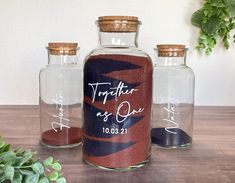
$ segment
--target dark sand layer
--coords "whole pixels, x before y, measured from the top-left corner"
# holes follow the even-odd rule
[[[172,132],[176,132],[176,134],[171,133],[166,131],[165,128],[153,128],[151,131],[151,139],[153,144],[156,144],[163,147],[174,147],[181,146],[192,143],[192,137],[190,137],[187,133],[182,130],[177,128],[175,129],[171,129]]]

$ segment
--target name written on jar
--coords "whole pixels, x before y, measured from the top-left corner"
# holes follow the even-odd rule
[[[165,130],[170,133],[175,134],[177,134],[177,132],[171,130],[179,128],[179,124],[176,120],[175,118],[177,114],[178,115],[180,113],[176,112],[176,105],[174,104],[168,104],[168,107],[164,107],[164,109],[168,114],[168,118],[164,118],[163,121],[165,121],[172,125],[172,126],[169,127],[165,127]]]
[[[56,97],[57,98],[53,99],[53,101],[56,105],[56,109],[58,110],[58,114],[53,114],[53,116],[55,119],[55,121],[51,122],[51,125],[55,132],[56,131],[57,133],[58,129],[62,130],[64,128],[69,128],[71,127],[67,125],[70,120],[65,117],[64,112],[63,97],[60,95],[56,95]]]
[[[129,87],[126,85],[121,81],[120,81],[117,87],[112,87],[112,84],[108,82],[98,83],[88,83],[89,87],[90,85],[92,89],[92,103],[94,103],[97,96],[98,97],[103,97],[103,99],[102,103],[105,104],[106,104],[108,97],[114,97],[117,102],[118,98],[119,97],[123,95],[130,95],[139,90],[137,89],[126,89]],[[144,108],[132,109],[130,102],[126,101],[122,101],[117,108],[116,114],[115,119],[116,117],[116,122],[121,123],[125,121],[126,119],[132,115],[143,112],[144,110]],[[103,112],[99,112],[98,111],[97,116],[102,117],[104,122],[107,122],[109,117],[114,114],[107,111]],[[103,85],[109,86],[108,90],[105,91],[101,91],[101,87],[99,86],[105,86]],[[125,111],[125,113],[121,113],[121,111]]]

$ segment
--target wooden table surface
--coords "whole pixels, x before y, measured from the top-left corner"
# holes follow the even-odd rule
[[[0,132],[4,137],[6,142],[13,144],[14,147],[21,145],[29,149],[38,151],[39,156],[43,159],[51,155],[60,160],[63,166],[63,171],[68,183],[159,183],[235,183],[235,107],[196,107],[195,111],[194,128],[194,136],[193,147],[186,149],[163,149],[152,146],[152,155],[151,162],[146,166],[130,172],[114,172],[97,169],[83,163],[81,159],[81,147],[70,149],[48,149],[38,144],[39,136],[39,114],[37,106],[0,106]]]

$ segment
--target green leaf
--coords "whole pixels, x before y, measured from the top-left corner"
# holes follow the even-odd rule
[[[18,173],[14,175],[12,183],[21,183],[23,178],[22,179],[22,175]]]
[[[202,24],[202,28],[203,32],[207,34],[208,35],[214,34],[218,31],[220,24],[220,19],[218,17],[214,16],[215,17],[212,17],[206,21],[206,22]]]
[[[61,171],[61,166],[58,162],[54,162],[56,163],[51,164],[51,166],[54,170]]]
[[[9,144],[4,144],[1,148],[0,153],[9,151],[11,147]]]
[[[211,2],[211,6],[218,7],[216,8],[221,7],[219,8],[224,7],[225,7],[225,4],[220,0],[214,0],[212,1]]]
[[[34,174],[26,176],[25,183],[37,183],[39,179],[39,174]]]
[[[211,48],[213,48],[216,43],[216,42],[215,38],[212,37],[208,39],[208,41],[207,45]]]
[[[50,166],[53,162],[53,157],[48,157],[45,161],[44,159],[43,165],[47,167],[48,166]]]
[[[22,148],[24,147],[17,147],[15,151],[15,152],[17,155],[21,155],[26,151]]]
[[[201,36],[200,34],[200,39],[203,40],[207,40],[207,36],[203,34]]]
[[[208,40],[206,39],[202,39],[198,42],[201,44],[206,45]]]
[[[50,174],[49,174],[47,178],[51,181],[56,181],[57,180],[59,176],[58,172],[55,171],[53,172]]]
[[[5,143],[2,137],[0,135],[0,150],[5,144]]]
[[[0,162],[4,163],[5,164],[9,162],[10,162],[16,158],[16,156],[14,152],[12,151],[7,151],[9,152],[4,152],[0,154]]]
[[[192,25],[196,26],[197,27],[201,27],[202,25],[203,11],[204,10],[200,9],[198,10],[192,14],[191,21]]]
[[[62,177],[58,179],[57,178],[56,183],[66,183],[66,179],[63,177]]]
[[[4,171],[5,177],[10,180],[13,180],[14,172],[14,168],[10,165],[6,165]]]
[[[42,174],[44,174],[44,168],[42,164],[38,162],[34,163],[32,166],[32,170],[33,168],[34,172],[41,175]]]
[[[21,157],[16,157],[13,162],[12,165],[13,166],[15,167],[19,167],[23,158]]]
[[[235,0],[225,0],[225,4],[229,14],[232,16],[235,16]]]
[[[224,47],[227,49],[229,49],[230,45],[228,41],[225,41],[224,43]]]
[[[30,151],[25,151],[23,155],[23,158],[20,165],[23,165],[33,157],[33,153]]]
[[[214,8],[215,9],[212,5],[210,1],[210,3],[208,2],[204,4],[203,11],[204,15],[202,16],[205,18],[209,18],[215,14]]]
[[[49,182],[48,178],[44,177],[42,179],[41,177],[38,183],[49,183]]]
[[[0,183],[3,183],[6,179],[6,177],[5,176],[0,174]]]
[[[206,50],[205,50],[207,55],[210,55],[212,51],[212,49],[210,48],[206,48]]]
[[[23,175],[32,175],[34,173],[32,171],[21,169],[19,169],[19,172]]]

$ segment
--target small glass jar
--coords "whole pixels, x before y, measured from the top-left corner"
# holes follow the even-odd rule
[[[191,68],[186,65],[186,54],[187,50],[184,45],[157,45],[158,58],[154,68],[154,95],[153,99],[154,103],[153,122],[153,127],[151,131],[151,135],[152,143],[162,147],[168,148],[185,147],[192,145],[193,125],[194,101],[194,74]]]
[[[83,104],[84,118],[84,123],[83,160],[89,164],[100,168],[119,171],[125,171],[140,167],[146,164],[150,158],[150,149],[151,143],[150,136],[151,124],[150,126],[151,116],[152,94],[152,63],[150,57],[144,52],[137,47],[137,43],[138,29],[140,22],[137,17],[125,16],[105,16],[99,18],[97,23],[99,28],[99,47],[91,52],[86,59],[84,67],[84,100]]]
[[[81,115],[81,103],[82,91],[81,78],[82,78],[81,67],[78,66],[78,50],[77,43],[49,43],[48,48],[47,46],[49,62],[45,68],[41,69],[39,77],[40,97],[40,113],[41,135],[41,144],[50,147],[71,147],[76,146],[80,144],[82,140]]]

